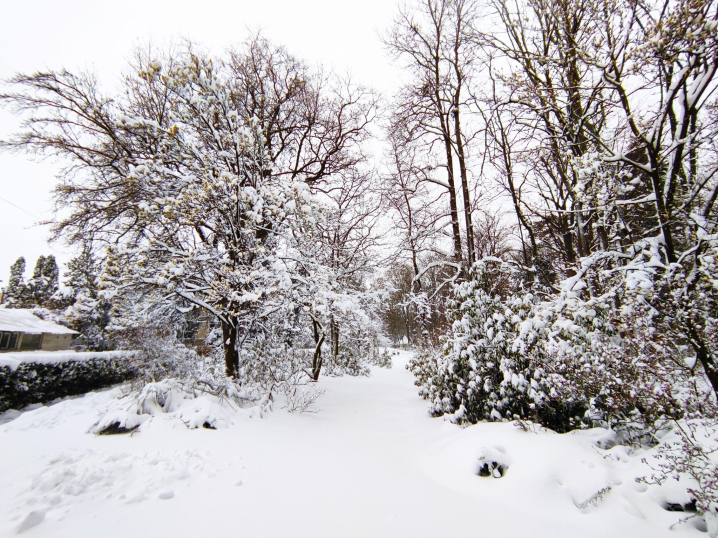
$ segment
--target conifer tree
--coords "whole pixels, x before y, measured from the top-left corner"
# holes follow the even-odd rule
[[[76,299],[78,295],[83,294],[92,299],[97,299],[97,287],[98,263],[91,251],[91,248],[87,245],[83,245],[81,253],[67,263],[68,270],[65,274],[67,286],[70,290],[72,297]]]
[[[110,313],[112,306],[109,301],[99,297],[98,290],[99,263],[93,255],[90,244],[84,244],[81,253],[68,263],[68,270],[65,274],[67,285],[70,289],[72,305],[66,310],[65,314],[73,329],[79,331],[81,335],[76,344],[84,349],[100,351],[107,349],[108,345],[107,327],[110,321]]]
[[[55,259],[53,255],[46,256],[40,256],[37,261],[33,272],[33,276],[28,285],[29,305],[36,305],[42,307],[47,307],[51,306],[52,298],[59,289],[59,270]]]
[[[45,261],[45,256],[42,255],[38,257],[35,265],[32,278],[27,283],[28,289],[33,304],[39,304],[42,299],[42,292],[43,288],[42,277],[42,272]]]
[[[59,290],[59,269],[54,255],[50,255],[45,258],[45,262],[42,269],[43,285],[43,305],[48,306],[52,302],[55,295]]]
[[[10,275],[8,285],[5,290],[3,302],[7,308],[22,308],[29,305],[29,297],[28,288],[24,281],[24,276],[26,265],[24,257],[20,257],[10,268]]]

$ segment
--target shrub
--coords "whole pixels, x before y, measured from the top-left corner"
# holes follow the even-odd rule
[[[48,354],[42,354],[38,357],[22,357],[22,362],[18,363],[6,356],[0,366],[0,412],[13,408],[17,409],[33,403],[43,403],[56,398],[81,394],[133,378],[137,372],[132,368],[131,356],[126,352],[104,352],[102,353],[62,353],[48,360]]]
[[[578,425],[587,406],[581,398],[560,399],[546,374],[545,366],[549,361],[550,349],[546,325],[533,319],[535,298],[531,293],[519,292],[502,297],[494,289],[494,283],[503,282],[512,275],[497,278],[497,272],[510,273],[510,269],[497,261],[481,261],[474,266],[470,280],[457,285],[454,290],[453,324],[442,351],[431,350],[419,356],[408,365],[415,375],[423,397],[431,401],[430,411],[434,416],[449,415],[452,421],[474,423],[482,420],[531,419],[557,431],[567,431]]]

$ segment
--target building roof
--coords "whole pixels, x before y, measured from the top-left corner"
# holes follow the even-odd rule
[[[43,320],[33,314],[32,310],[26,309],[9,309],[0,307],[0,331],[13,332],[19,332],[31,334],[39,334],[43,333],[56,334],[79,334],[78,332],[53,322]]]

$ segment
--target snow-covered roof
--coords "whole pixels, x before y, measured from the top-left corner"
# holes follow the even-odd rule
[[[14,309],[0,308],[0,331],[13,332],[19,332],[33,334],[49,333],[52,334],[78,334],[78,332],[53,322],[43,320],[33,314],[31,309]]]

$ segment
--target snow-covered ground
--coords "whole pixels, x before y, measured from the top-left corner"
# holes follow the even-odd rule
[[[563,435],[527,432],[507,423],[481,424],[463,429],[442,420],[430,418],[404,365],[410,354],[403,352],[394,358],[394,369],[374,369],[370,378],[325,378],[319,383],[327,391],[318,402],[321,412],[297,414],[276,410],[262,418],[245,411],[230,413],[228,428],[188,430],[181,419],[156,415],[132,435],[95,436],[87,433],[116,395],[117,389],[96,393],[28,411],[0,426],[0,536],[10,536],[21,530],[26,537],[148,537],[245,536],[258,537],[427,537],[476,536],[496,538],[523,537],[651,537],[704,536],[698,518],[670,529],[686,513],[668,512],[660,505],[688,501],[678,484],[660,488],[633,481],[650,470],[622,446],[603,451],[596,443],[606,440],[606,432],[596,430]],[[502,478],[476,476],[483,456],[509,467]]]

